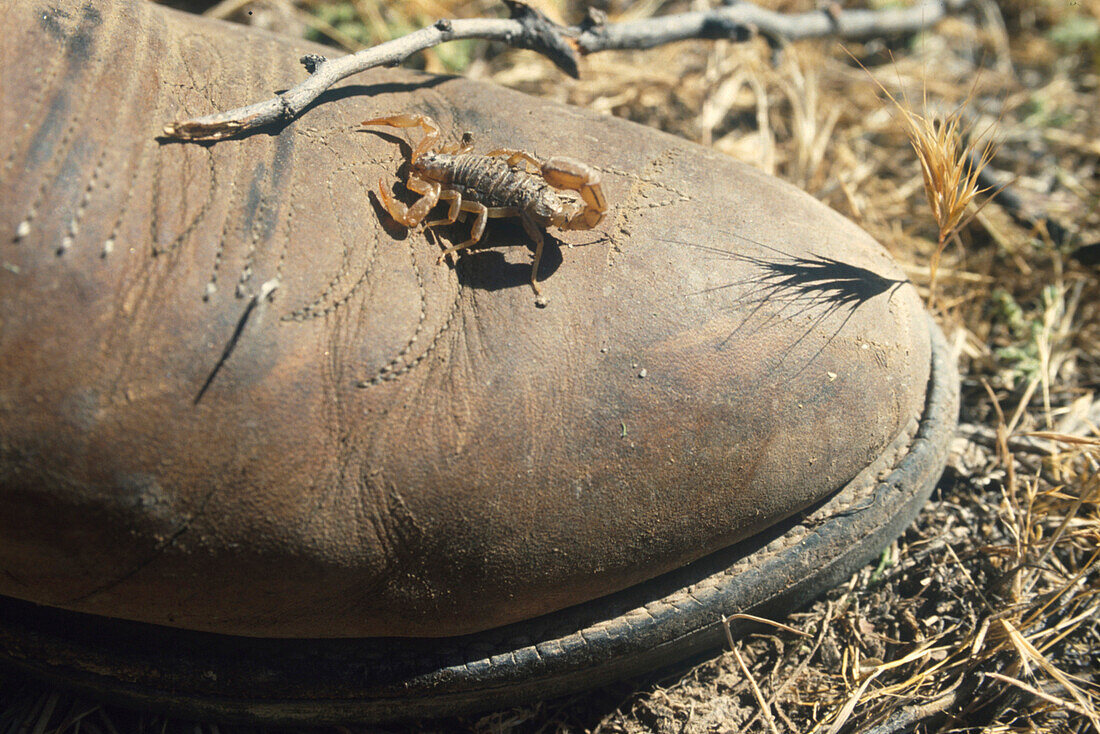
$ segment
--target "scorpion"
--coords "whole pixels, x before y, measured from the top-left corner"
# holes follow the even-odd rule
[[[454,223],[463,212],[475,214],[468,240],[444,249],[436,262],[441,265],[446,257],[475,245],[482,238],[488,218],[518,217],[535,246],[530,282],[540,305],[544,305],[536,278],[545,240],[541,229],[551,225],[564,230],[589,230],[599,224],[608,208],[597,172],[583,163],[567,157],[555,157],[542,161],[523,151],[501,148],[482,155],[472,153],[471,135],[467,132],[461,143],[436,147],[442,133],[438,124],[426,115],[406,113],[370,119],[360,123],[365,126],[384,125],[399,128],[421,128],[425,135],[412,151],[409,159],[410,171],[405,186],[422,197],[409,206],[398,201],[380,179],[378,186],[381,203],[393,219],[408,228],[416,227],[441,200],[449,202],[446,216],[425,223],[426,227]],[[563,196],[561,191],[575,191],[579,197]]]

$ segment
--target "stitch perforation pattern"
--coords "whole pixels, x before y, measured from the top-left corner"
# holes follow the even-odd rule
[[[58,250],[58,255],[62,255],[73,247],[80,230],[83,220],[89,209],[94,194],[97,190],[110,191],[114,174],[103,177],[103,170],[112,147],[105,144],[100,153],[76,210],[71,218]],[[155,53],[153,49],[154,43],[151,38],[143,40],[132,64],[128,64],[126,78],[121,96],[127,111],[136,111],[141,104],[141,97],[139,93],[139,83],[142,78],[140,71]],[[100,254],[102,258],[107,256],[113,248],[113,238],[117,233],[123,214],[132,194],[131,189],[133,180],[125,191],[123,206],[112,229],[109,244],[105,242]],[[121,164],[123,170],[127,164],[124,160]],[[155,115],[149,119],[155,120],[159,116]],[[151,134],[144,137],[152,138]]]
[[[132,169],[128,178],[123,200],[107,237],[103,242],[100,253],[100,257],[105,259],[113,253],[125,218],[128,213],[135,194],[138,188],[135,184],[139,176],[143,170],[155,143],[150,137],[140,148],[132,164]],[[158,93],[153,119],[158,119],[163,109],[164,95]]]
[[[217,169],[212,152],[208,149],[204,149],[206,159],[208,178],[205,197],[198,210],[186,225],[167,245],[161,246],[157,244],[159,236],[159,220],[157,214],[158,208],[157,204],[161,196],[161,182],[159,172],[165,166],[155,165],[154,184],[155,197],[152,212],[152,220],[154,228],[152,234],[152,254],[156,256],[168,254],[180,247],[189,238],[205,219],[208,212],[214,201],[217,185]]]
[[[97,186],[104,164],[108,148],[104,148],[99,155],[95,166],[82,195],[76,210],[70,220],[58,249],[58,256],[70,250],[79,232],[81,222],[90,204],[92,195]]]
[[[39,174],[41,180],[34,197],[23,218],[17,226],[14,236],[14,241],[19,242],[31,233],[33,225],[50,186],[71,150],[81,119],[89,113],[91,107],[88,103],[94,90],[100,87],[99,82],[108,69],[107,61],[115,56],[113,45],[111,50],[96,55],[94,70],[91,75],[93,82],[87,84],[77,103],[72,105],[68,125],[50,156],[49,162]],[[123,34],[109,33],[110,28],[117,19],[117,11],[106,19],[100,19],[101,27],[98,34],[105,36],[124,38]],[[62,256],[67,248],[59,246],[56,253]],[[10,155],[16,154],[14,149]],[[88,39],[92,37],[89,31]]]
[[[386,277],[387,268],[379,269],[384,245],[400,246],[383,237],[383,231],[370,216],[370,226],[365,228],[366,236],[356,235],[357,242],[349,238],[350,233],[361,231],[355,224],[357,214],[351,215],[337,206],[341,174],[349,176],[361,194],[360,199],[366,203],[371,189],[365,178],[372,167],[387,169],[394,161],[363,158],[350,162],[342,151],[333,150],[326,135],[313,128],[303,127],[297,131],[335,160],[325,180],[325,199],[335,235],[340,241],[332,243],[333,249],[339,247],[339,263],[335,272],[326,277],[323,285],[307,303],[279,317],[282,322],[304,322],[331,317],[357,299],[365,313],[369,313],[377,277]],[[358,387],[369,387],[393,381],[413,371],[435,351],[443,335],[448,332],[460,307],[461,287],[457,287],[441,324],[434,330],[429,327],[433,323],[430,291],[427,273],[417,256],[429,242],[423,233],[416,233],[404,239],[408,264],[398,269],[410,268],[417,295],[416,320],[403,344],[374,372],[353,381]],[[426,341],[429,331],[432,337]]]
[[[427,303],[422,270],[416,260],[415,254],[409,237],[406,241],[410,260],[416,280],[419,303],[418,321],[413,334],[408,340],[405,345],[391,361],[380,370],[382,374],[389,372],[405,361],[406,357],[417,342],[423,330],[427,317],[426,307]]]
[[[341,263],[335,275],[331,277],[321,293],[308,304],[282,317],[282,321],[304,321],[328,316],[343,306],[360,291],[367,282],[375,265],[379,251],[379,239],[376,231],[372,231],[374,235],[371,239],[373,245],[366,263],[360,271],[358,276],[345,293],[333,300],[329,300],[340,284],[344,282],[349,271],[353,255],[353,249],[344,232],[346,223],[333,203],[336,198],[331,176],[326,182],[329,206],[340,237],[342,249]],[[362,180],[356,177],[356,181],[363,187]]]
[[[261,232],[261,223],[271,212],[271,203],[267,195],[262,195],[257,210],[250,228],[248,240],[248,246],[242,266],[237,280],[236,293],[236,298],[244,298],[247,294],[247,284],[253,274],[255,256],[258,249]]]
[[[448,333],[460,308],[462,291],[459,287],[456,292],[445,320],[433,336],[422,352],[413,359],[394,369],[400,358],[396,358],[370,378],[360,380],[355,384],[361,388],[367,388],[393,381],[413,371],[426,359],[433,354],[444,335]]]
[[[239,150],[235,150],[233,158],[233,171],[229,177],[229,190],[226,196],[226,203],[225,210],[222,214],[222,222],[221,231],[218,235],[218,242],[214,249],[214,260],[210,267],[210,277],[206,282],[206,286],[203,290],[202,300],[207,301],[211,299],[218,290],[218,274],[221,270],[222,260],[225,256],[225,242],[229,235],[229,229],[233,223],[233,212],[237,210],[237,199],[239,188],[237,184],[237,177],[240,173],[240,161],[241,155]]]
[[[188,241],[205,220],[215,201],[218,187],[218,171],[213,149],[207,146],[201,146],[206,177],[204,198],[194,214],[168,244],[160,245],[160,229],[159,212],[163,194],[161,175],[163,169],[173,170],[179,168],[180,164],[170,165],[163,160],[170,149],[157,145],[153,174],[153,195],[151,209],[151,222],[150,239],[153,255],[158,256],[172,253]],[[191,115],[197,112],[185,99],[197,92],[202,96],[201,112],[219,107],[204,86],[200,85],[191,70],[190,56],[185,50],[189,46],[184,42],[178,51],[185,70],[192,81],[190,86],[175,85],[179,93],[178,98],[182,106],[182,114]],[[188,156],[194,156],[197,149],[193,145],[179,151]],[[193,158],[184,158],[183,166],[190,168]],[[184,41],[190,41],[193,37],[189,36]]]

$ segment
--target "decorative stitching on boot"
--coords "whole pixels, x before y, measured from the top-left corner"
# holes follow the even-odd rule
[[[99,88],[99,81],[108,67],[107,61],[116,57],[111,51],[99,54],[91,75],[92,81],[86,84],[78,103],[71,106],[69,124],[40,175],[41,181],[33,200],[16,230],[14,238],[17,242],[29,235],[49,185],[54,181],[59,169],[70,152],[73,140],[81,119],[88,114],[91,108],[88,102],[93,92]],[[84,17],[81,24],[67,40],[65,58],[71,60],[75,56],[89,56],[96,34],[106,37],[127,39],[124,34],[115,34],[108,26],[117,21],[119,13],[112,14],[106,18],[101,17],[98,10],[86,5],[83,10]],[[87,25],[94,29],[83,36],[79,35],[79,29]],[[59,247],[58,254],[63,254],[65,250]]]
[[[444,334],[448,332],[457,313],[461,302],[462,290],[460,286],[456,291],[451,307],[445,320],[422,353],[399,369],[388,372],[383,372],[384,368],[371,378],[360,380],[356,383],[357,387],[366,388],[392,381],[410,372],[414,369],[433,353]]]

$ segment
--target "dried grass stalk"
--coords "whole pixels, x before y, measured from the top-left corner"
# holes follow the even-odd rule
[[[970,125],[963,123],[963,113],[972,98],[976,84],[964,101],[951,112],[944,114],[928,113],[925,99],[925,115],[914,111],[906,98],[901,102],[872,76],[865,66],[848,51],[849,55],[856,61],[900,113],[904,130],[921,166],[924,190],[938,230],[937,243],[929,264],[930,284],[930,301],[934,303],[937,271],[942,254],[948,242],[953,240],[963,249],[958,234],[1005,186],[992,191],[979,185],[979,176],[995,155],[998,147],[994,139],[992,126],[981,134],[975,135]],[[967,208],[982,194],[990,194],[966,217]]]

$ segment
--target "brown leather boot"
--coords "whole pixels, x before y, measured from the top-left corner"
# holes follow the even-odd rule
[[[399,71],[371,71],[341,84],[291,124],[208,146],[158,140],[165,122],[254,102],[304,77],[297,58],[319,48],[134,2],[17,0],[3,15],[2,88],[0,124],[0,658],[27,671],[121,700],[204,716],[275,721],[377,719],[468,710],[573,690],[669,662],[721,641],[721,614],[782,611],[839,581],[899,533],[915,515],[939,475],[955,414],[956,377],[943,343],[912,288],[882,249],[851,222],[786,184],[682,139],[484,84]],[[439,266],[440,249],[469,238],[469,220],[427,233],[396,224],[373,192],[405,180],[413,130],[363,129],[358,121],[403,111],[429,115],[452,142],[470,130],[478,153],[501,147],[576,159],[598,170],[609,211],[591,231],[548,228],[538,282],[550,306],[537,309],[529,283],[532,237],[516,218],[492,220],[479,247]]]

